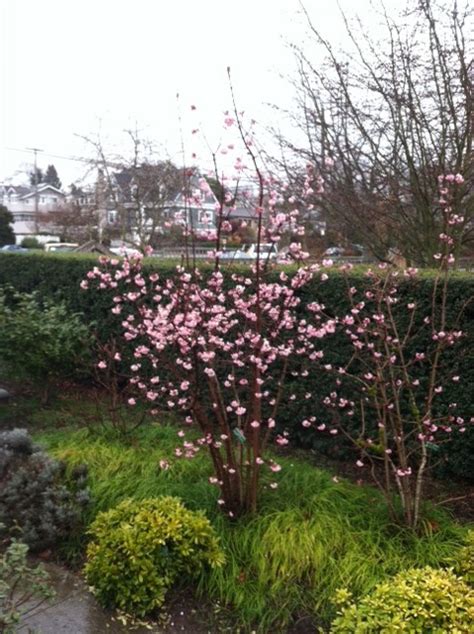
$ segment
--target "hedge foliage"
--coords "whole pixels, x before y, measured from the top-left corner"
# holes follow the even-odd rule
[[[17,377],[27,377],[42,386],[43,402],[47,402],[50,383],[53,378],[65,378],[79,376],[81,368],[86,369],[91,363],[90,353],[91,341],[87,327],[76,314],[72,314],[63,302],[59,302],[47,297],[40,300],[37,292],[20,293],[12,288],[0,289],[0,359],[3,365]]]
[[[64,301],[72,313],[82,313],[93,334],[104,342],[120,332],[123,316],[115,316],[109,311],[113,305],[112,292],[95,290],[81,291],[79,285],[91,268],[97,264],[97,256],[64,254],[6,254],[0,254],[0,285],[10,284],[22,292],[38,291],[39,296]],[[474,275],[466,273],[457,273],[452,276],[449,287],[448,322],[453,324],[462,311],[458,326],[465,334],[460,343],[447,350],[443,363],[443,370],[446,376],[457,374],[463,379],[458,383],[447,382],[443,393],[437,401],[441,409],[446,409],[449,403],[457,402],[459,414],[468,417],[472,414],[472,397],[474,390],[474,300],[465,306],[467,299],[474,297]],[[294,440],[305,447],[324,451],[333,456],[348,455],[354,450],[341,438],[328,438],[319,432],[301,428],[300,420],[311,415],[323,420],[328,413],[321,401],[334,387],[334,378],[326,373],[314,371],[304,380],[299,376],[289,388],[297,397],[293,400],[288,400],[280,410],[279,424],[290,431]],[[438,472],[474,479],[474,425],[469,426],[464,434],[453,434],[436,454],[436,460],[439,464]],[[319,301],[326,306],[327,311],[335,315],[345,314],[348,307],[346,279],[336,269],[323,285],[318,279],[306,286],[302,292],[303,306],[310,301]],[[426,330],[422,328],[422,317],[430,313],[434,279],[433,272],[423,272],[416,280],[402,281],[400,289],[403,304],[416,299],[420,336],[415,345],[425,347],[431,342]],[[329,338],[321,342],[328,363],[337,364],[348,358],[349,349],[347,341],[340,338]],[[172,275],[178,262],[148,259],[144,263],[145,272],[158,271],[161,277]],[[363,290],[366,283],[363,269],[354,269],[349,275],[349,284]],[[402,322],[408,316],[402,312],[399,317]],[[313,393],[312,399],[305,399],[305,393]],[[232,272],[241,267],[232,265]]]

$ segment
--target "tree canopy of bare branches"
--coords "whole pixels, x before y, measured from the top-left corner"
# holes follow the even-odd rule
[[[143,139],[137,131],[128,130],[127,134],[131,144],[131,152],[126,156],[115,156],[107,150],[100,136],[94,137],[82,137],[93,150],[94,156],[89,160],[90,167],[97,170],[96,191],[96,204],[98,208],[98,231],[100,241],[105,237],[117,237],[134,243],[141,249],[149,245],[154,246],[161,234],[166,211],[170,203],[181,190],[183,181],[183,170],[174,165],[170,160],[157,157],[150,143]],[[110,222],[113,215],[114,221]]]
[[[464,217],[460,230],[464,234],[462,250],[474,236],[474,191],[472,146],[473,130],[473,82],[472,43],[469,32],[472,26],[470,9],[456,0],[417,0],[409,5],[410,9],[396,18],[388,14],[382,2],[377,5],[383,33],[377,40],[367,32],[362,21],[342,15],[349,44],[347,50],[337,50],[320,32],[304,8],[312,43],[324,55],[325,63],[317,64],[308,46],[294,46],[299,73],[293,81],[298,107],[293,119],[305,139],[301,144],[281,138],[283,148],[281,163],[290,179],[304,178],[304,171],[295,167],[301,160],[314,166],[325,179],[325,194],[316,200],[330,227],[336,227],[348,241],[363,243],[379,258],[385,259],[390,249],[397,249],[408,261],[429,267],[436,251],[441,215],[438,203],[438,175],[449,172],[461,173],[465,182],[453,202],[455,212]]]

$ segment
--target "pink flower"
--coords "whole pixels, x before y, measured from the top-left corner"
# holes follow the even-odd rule
[[[365,466],[364,465],[363,461],[359,459],[359,460],[356,461],[356,465],[360,468]]]
[[[136,401],[135,398],[131,397],[132,398],[129,398],[127,402],[128,402],[128,404],[132,406],[136,405]]]
[[[169,467],[170,466],[168,461],[166,460],[160,460],[159,463],[159,467],[163,470],[167,470]]]
[[[106,369],[107,367],[107,365],[105,361],[102,360],[97,363],[97,367],[100,369]]]

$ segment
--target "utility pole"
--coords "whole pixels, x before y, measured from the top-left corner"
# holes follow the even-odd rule
[[[38,179],[37,160],[37,156],[38,152],[42,152],[43,150],[38,148],[32,147],[34,148],[26,148],[34,153],[34,177],[35,199],[35,214],[34,218],[35,228],[35,233],[38,234],[39,230],[39,211],[38,188]]]

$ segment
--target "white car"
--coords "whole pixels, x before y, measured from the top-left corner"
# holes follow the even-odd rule
[[[276,259],[278,255],[278,252],[275,244],[271,243],[260,243],[260,250],[255,242],[248,245],[244,245],[239,249],[231,251],[224,251],[221,257],[222,260],[254,261],[257,259],[258,251],[260,254],[260,261],[264,262],[267,261],[272,261]]]
[[[121,257],[134,257],[142,255],[140,251],[132,247],[124,246],[114,247],[109,249],[112,253]]]
[[[44,248],[45,252],[67,252],[72,251],[79,246],[77,243],[62,243],[56,242],[54,243],[45,243]]]

